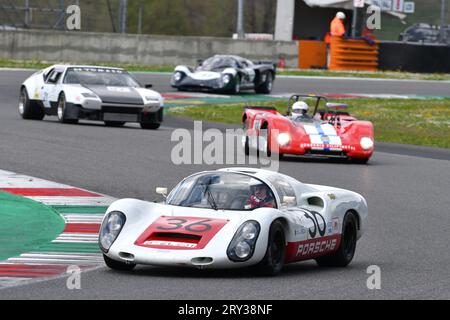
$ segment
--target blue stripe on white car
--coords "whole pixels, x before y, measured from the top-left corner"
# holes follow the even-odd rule
[[[332,125],[327,123],[323,124],[311,125],[305,124],[304,129],[310,138],[310,142],[312,146],[312,149],[316,150],[335,151],[341,151],[341,148],[328,148],[318,147],[326,144],[336,146],[341,146],[342,142],[335,129]]]

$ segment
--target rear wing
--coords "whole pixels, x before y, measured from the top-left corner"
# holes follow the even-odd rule
[[[257,61],[253,63],[256,65],[269,65],[273,66],[274,71],[276,72],[277,68],[277,63],[273,61]]]

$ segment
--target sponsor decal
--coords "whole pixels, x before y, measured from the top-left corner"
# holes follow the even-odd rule
[[[111,73],[118,74],[122,74],[125,72],[122,70],[115,69],[101,68],[83,67],[77,67],[72,69],[77,72],[86,72],[105,73]]]
[[[339,248],[341,236],[339,235],[333,235],[317,239],[295,242],[288,243],[286,254],[286,262],[298,261],[312,259],[331,253],[335,251]]]
[[[331,200],[335,200],[336,198],[337,197],[333,194],[328,194],[328,196],[330,199]]]
[[[121,87],[107,87],[108,92],[109,91],[123,93],[129,93],[130,91],[130,89],[129,88]]]
[[[307,148],[312,148],[331,149],[341,149],[345,151],[353,151],[357,149],[353,146],[347,145],[329,144],[311,143],[303,143],[299,145],[301,146],[300,147],[304,149]]]
[[[181,247],[194,248],[198,245],[194,243],[175,242],[173,241],[161,241],[153,240],[151,241],[145,241],[144,244],[150,246],[160,246],[177,247]]]
[[[333,218],[332,223],[333,229],[333,233],[335,234],[339,233],[339,218],[335,217],[337,218]]]
[[[302,228],[304,227],[301,228],[294,231],[295,236],[299,235],[303,235],[306,234],[306,228]]]
[[[322,138],[321,139],[324,145],[329,145],[331,140],[330,141],[330,137],[325,135],[320,137]]]
[[[337,243],[337,239],[332,239],[328,240],[318,241],[302,244],[300,244],[297,249],[297,256],[304,256],[327,252],[335,250],[336,248]]]
[[[328,227],[327,232],[329,235],[333,234],[333,226],[331,221],[330,221],[327,223]]]

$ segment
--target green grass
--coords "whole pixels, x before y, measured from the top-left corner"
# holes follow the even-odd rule
[[[106,66],[113,67],[124,68],[132,72],[171,72],[174,70],[174,66],[166,65],[148,65],[126,64],[112,63],[90,62],[52,62],[48,61],[26,60],[27,61],[14,60],[0,59],[0,68],[15,68],[38,69],[42,69],[57,63],[80,64],[100,66]]]
[[[337,99],[332,102],[343,102],[349,105],[349,112],[359,119],[372,121],[375,129],[375,139],[380,141],[445,148],[450,148],[450,99],[435,100],[391,99]],[[195,107],[177,108],[171,108],[168,114],[192,119],[233,124],[239,124],[242,118],[243,104],[233,105],[211,105]],[[286,101],[262,103],[257,105],[273,105],[283,114],[286,110]]]
[[[391,79],[418,80],[450,80],[450,74],[442,74],[438,73],[434,74],[418,73],[412,73],[396,71],[385,71],[371,72],[349,71],[335,71],[307,69],[301,70],[287,70],[278,72],[279,75],[304,76],[331,77],[354,77],[358,78]]]
[[[425,74],[391,71],[381,72],[369,72],[335,71],[308,69],[281,69],[277,73],[278,75],[293,76],[305,76],[328,77],[346,77],[369,78],[394,79],[432,80],[450,80],[450,74]],[[73,63],[76,64],[81,64],[105,66],[124,68],[132,72],[173,72],[175,66],[169,65],[148,65],[130,64],[110,63],[88,62],[81,63]],[[31,60],[23,61],[16,60],[0,59],[0,68],[16,68],[43,69],[57,62]],[[63,62],[67,64],[71,62]]]

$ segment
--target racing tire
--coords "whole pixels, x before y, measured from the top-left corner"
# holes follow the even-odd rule
[[[322,257],[316,259],[317,264],[321,267],[345,267],[352,261],[356,249],[357,235],[357,220],[353,212],[347,212],[344,218],[343,225],[343,232],[341,240],[340,246],[336,252],[330,255]]]
[[[104,121],[105,125],[105,126],[110,127],[120,127],[124,126],[125,122],[119,121]]]
[[[78,119],[69,119],[67,116],[68,108],[64,92],[62,92],[59,97],[58,99],[57,106],[57,115],[59,122],[69,124],[74,124],[78,123]]]
[[[233,87],[231,89],[230,93],[235,94],[239,94],[241,91],[241,80],[239,76],[240,75],[236,75],[235,79],[234,80]]]
[[[245,138],[244,151],[245,155],[247,156],[251,155],[250,154],[249,139],[247,135]]]
[[[270,72],[268,72],[266,76],[266,80],[262,84],[255,88],[255,92],[257,93],[264,94],[270,94],[272,90],[273,86],[273,74]]]
[[[284,265],[285,255],[286,242],[284,230],[282,223],[277,220],[272,223],[269,231],[268,244],[267,248],[266,253],[263,259],[257,266],[258,271],[261,275],[270,276],[274,276],[278,274],[282,269]]]
[[[160,123],[144,122],[140,122],[140,125],[142,129],[151,130],[157,130],[161,125]]]
[[[45,117],[45,112],[43,108],[38,102],[32,101],[29,99],[27,89],[24,87],[21,88],[19,99],[19,104],[18,111],[20,115],[23,119],[32,120],[41,120]]]
[[[270,134],[269,136],[270,128],[268,127],[266,128],[262,128],[262,130],[266,130],[266,134],[262,136],[265,137],[266,143],[266,155],[269,159],[272,155],[272,152],[270,148]],[[264,154],[264,151],[260,150],[259,151],[260,144],[258,140],[258,146],[257,144],[258,150],[258,157],[262,154]],[[259,140],[261,136],[258,136],[258,138]]]
[[[134,269],[136,265],[137,264],[129,263],[124,263],[110,258],[104,254],[103,253],[103,257],[106,265],[111,269],[121,271],[130,271]]]

